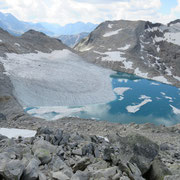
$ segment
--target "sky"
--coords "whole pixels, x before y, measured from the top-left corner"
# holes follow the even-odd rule
[[[167,23],[173,20],[180,18],[180,0],[0,0],[0,11],[6,13],[11,13],[15,16],[20,20],[31,22],[43,22],[56,23],[62,25],[70,23],[74,23],[79,21],[86,22],[98,23],[102,22],[106,20],[118,20],[122,19],[129,20],[148,20],[154,22]]]

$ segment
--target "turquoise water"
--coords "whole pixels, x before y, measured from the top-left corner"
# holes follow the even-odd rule
[[[106,120],[111,122],[120,123],[127,123],[134,122],[138,124],[145,123],[153,123],[157,125],[163,124],[169,126],[175,124],[180,123],[180,89],[173,86],[168,85],[154,81],[149,80],[137,77],[137,76],[119,72],[111,75],[112,87],[117,98],[113,101],[105,104],[97,104],[78,107],[51,107],[33,107],[29,107],[24,110],[35,116],[36,116],[48,119],[48,120],[57,119],[64,116],[76,117],[89,119]],[[120,87],[120,93],[115,89]],[[126,88],[122,95],[122,88]]]

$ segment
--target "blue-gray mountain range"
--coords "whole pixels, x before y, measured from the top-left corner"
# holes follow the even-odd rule
[[[94,30],[97,26],[97,24],[90,23],[86,23],[80,22],[68,24],[64,26],[58,25],[60,24],[46,23],[42,22],[36,23],[26,22],[18,20],[16,17],[9,13],[4,13],[0,12],[0,27],[12,34],[15,35],[20,35],[29,30],[32,29],[43,32],[44,33],[50,36],[70,35],[78,34],[83,32],[87,32],[88,33]]]

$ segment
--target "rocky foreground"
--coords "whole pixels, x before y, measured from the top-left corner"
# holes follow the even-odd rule
[[[139,180],[143,179],[152,180],[176,180],[180,179],[180,126],[172,127],[157,126],[150,124],[138,125],[133,123],[128,125],[114,124],[106,122],[101,122],[71,118],[65,118],[63,119],[51,122],[44,121],[40,122],[35,121],[31,123],[27,121],[21,123],[18,119],[14,124],[8,124],[5,126],[19,127],[23,128],[27,127],[35,129],[39,126],[36,136],[32,138],[26,138],[20,137],[17,139],[9,139],[4,136],[0,136],[0,169],[1,179],[14,179],[31,180],[38,179],[42,180],[49,179],[66,180],[70,179],[75,180],[97,179],[108,180]]]

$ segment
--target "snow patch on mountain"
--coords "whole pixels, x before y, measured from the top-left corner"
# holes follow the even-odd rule
[[[129,49],[131,45],[130,44],[126,44],[124,47],[118,48],[116,49],[120,50],[124,50],[122,51],[127,50]]]
[[[117,30],[105,33],[103,36],[104,37],[109,37],[115,35],[116,35],[123,29],[119,29]]]
[[[148,73],[144,73],[139,70],[139,68],[136,68],[134,72],[135,75],[145,78],[148,78]]]
[[[110,30],[113,26],[113,24],[108,24],[108,28],[110,28]]]
[[[153,77],[152,79],[163,83],[170,84],[172,84],[163,76],[155,76],[157,77]]]
[[[121,55],[124,55],[124,53],[120,51],[115,51],[107,52],[101,53],[103,52],[93,51],[96,53],[102,55],[106,55],[102,57],[101,60],[104,61],[111,61],[118,62],[122,62],[123,65],[122,68],[129,69],[133,69],[133,63],[131,61],[127,61],[127,59]]]

